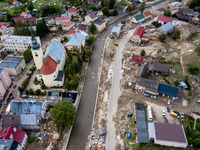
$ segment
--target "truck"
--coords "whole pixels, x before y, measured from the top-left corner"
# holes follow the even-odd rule
[[[176,118],[179,119],[180,117],[177,113],[173,112],[170,113],[171,116]]]

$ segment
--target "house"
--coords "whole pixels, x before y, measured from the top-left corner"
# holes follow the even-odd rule
[[[68,34],[68,35],[73,34],[77,33],[76,32],[76,31],[71,29]]]
[[[88,25],[83,24],[79,24],[78,29],[78,31],[82,31],[87,33],[88,31],[88,27],[89,29]]]
[[[179,13],[183,14],[185,16],[194,16],[196,14],[193,9],[181,8],[179,9]]]
[[[94,23],[96,26],[98,31],[100,32],[104,29],[106,28],[106,22],[103,20],[99,18],[100,19],[95,20]]]
[[[2,117],[2,128],[4,129],[10,126],[15,126],[13,127],[19,128],[20,122],[20,116],[19,115],[11,114],[3,114]]]
[[[16,141],[8,139],[0,139],[0,149],[3,150],[17,150],[19,148],[21,147],[18,147],[19,145]]]
[[[165,23],[172,22],[170,23],[174,24],[174,20],[172,18],[164,16],[165,15],[159,15],[157,19],[158,20],[158,24],[159,23],[162,25],[167,24]]]
[[[140,80],[138,84],[137,86],[136,84],[136,89],[140,90],[147,93],[154,95],[158,95],[159,82],[155,80],[152,80],[144,78],[140,78]]]
[[[137,44],[140,44],[141,43],[144,32],[144,29],[143,28],[139,26],[139,27],[136,28],[134,32],[132,37],[132,41]]]
[[[176,13],[171,16],[174,17],[180,20],[186,21],[189,22],[191,17],[193,17],[191,15],[187,15],[186,11],[185,13],[182,12],[185,12],[181,10],[183,9],[179,9]],[[184,8],[183,10],[185,10]],[[186,8],[186,10],[187,10],[187,9]]]
[[[101,0],[88,0],[88,2],[87,0],[88,4],[95,4],[99,2]]]
[[[47,104],[48,105],[54,106],[56,103],[62,100],[65,100],[70,103],[75,103],[79,97],[78,96],[78,92],[76,91],[68,91],[60,90],[52,89],[53,90],[49,90],[47,93],[46,99],[45,101]]]
[[[11,103],[11,114],[21,114],[19,115],[24,114],[39,114],[43,119],[46,112],[47,106],[45,102],[29,101],[17,101],[13,100]]]
[[[178,88],[170,86],[171,85],[167,85],[165,84],[159,83],[158,92],[160,94],[163,96],[167,96],[168,98],[177,99],[178,89]]]
[[[37,21],[35,17],[30,17],[32,18],[28,18],[28,20],[27,20],[29,24],[33,25],[37,24]]]
[[[6,68],[0,68],[0,88],[1,86],[0,91],[0,101],[3,101],[4,96],[6,92],[9,88],[9,87],[11,84],[11,80]]]
[[[137,9],[139,4],[133,1],[131,4],[135,10],[136,9]]]
[[[1,30],[2,35],[12,35],[14,31],[14,27],[7,27],[9,28],[4,28],[2,32]]]
[[[22,6],[24,5],[20,2],[16,0],[13,0],[12,4],[16,7]]]
[[[140,103],[135,103],[136,117],[137,134],[137,142],[148,142],[147,133],[146,119],[145,112],[144,104]]]
[[[146,19],[151,18],[151,11],[149,11],[151,10],[147,11],[143,13],[145,18]]]
[[[31,36],[20,36],[12,35],[8,35],[4,37],[3,36],[2,40],[4,47],[5,45],[6,50],[12,51],[16,52],[15,51],[21,52],[21,53],[25,51],[30,46],[32,46],[32,43]],[[37,37],[37,41],[40,43],[41,43],[40,39],[41,38]]]
[[[137,55],[133,54],[132,59],[132,60],[135,64],[140,65],[142,64],[144,60],[144,56]]]
[[[123,24],[119,24],[115,26],[114,26],[111,31],[110,38],[118,38],[120,34],[122,26],[123,26]]]
[[[68,13],[71,15],[76,15],[77,11],[76,13],[76,8],[74,7],[70,8],[68,8]]]
[[[43,57],[43,52],[41,46],[41,44],[38,44],[34,37],[32,38],[33,44],[32,49],[31,49],[34,61],[36,65],[38,72],[37,76],[38,80],[43,80],[45,85],[48,87],[58,86],[57,87],[63,86],[64,80],[64,67],[66,59],[66,51],[64,46],[60,43],[54,39],[53,39],[51,43],[47,48],[46,52],[45,53]]]
[[[28,18],[32,17],[30,13],[28,12],[23,11],[20,15],[21,17]]]
[[[135,16],[134,16],[132,20],[131,19],[132,22],[138,24],[136,23],[140,23],[144,21],[145,19],[144,15],[143,14],[139,14]]]
[[[69,36],[69,40],[66,44],[65,46],[66,46],[68,50],[72,50],[77,49],[81,50],[81,45],[84,46],[85,46],[86,37],[89,35],[86,33],[77,31],[75,34],[70,34]]]
[[[63,25],[64,24],[68,21],[70,21],[70,17],[68,16],[66,17],[56,17],[55,19],[56,25]]]
[[[179,87],[183,88],[184,89],[188,89],[188,88],[187,84],[183,81],[181,82],[179,82]]]
[[[2,32],[7,28],[8,28],[9,25],[5,23],[0,23],[0,32]]]
[[[25,148],[27,141],[28,136],[27,136],[26,132],[15,127],[11,126],[8,126],[10,127],[1,130],[0,133],[0,139],[14,140],[15,141],[19,144],[17,148],[17,150],[20,150],[25,149]]]
[[[55,17],[53,15],[49,15],[51,16],[48,16],[46,20],[48,26],[49,25],[52,26],[50,25],[55,25],[56,24]]]
[[[38,114],[21,114],[20,117],[20,124],[23,130],[39,130],[40,126],[39,127],[41,120],[41,116]]]
[[[183,125],[175,124],[162,123],[158,122],[153,122],[155,123],[150,123],[148,124],[152,124],[149,129],[149,134],[151,138],[152,139],[153,139],[155,144],[163,145],[167,146],[183,148],[187,148],[188,143],[184,129]]]
[[[148,68],[149,70],[148,66],[143,64],[143,65],[140,66],[137,73],[136,78],[146,78],[148,74]]]
[[[149,67],[149,70],[153,72],[164,73],[168,74],[170,67],[170,65],[161,63],[154,63],[153,65]]]
[[[85,22],[86,24],[90,24],[90,22],[92,22],[98,19],[98,16],[94,13],[90,14],[85,16]]]
[[[122,14],[126,12],[126,9],[127,7],[120,5],[117,7],[117,10],[118,14]]]
[[[75,24],[75,23],[71,21],[69,21],[65,22],[62,26],[62,29],[66,31],[69,31]]]
[[[160,34],[169,34],[173,32],[174,30],[174,28],[171,22],[167,22],[169,23],[165,24],[159,28],[158,27],[157,33]]]
[[[71,14],[67,13],[63,14],[61,14],[61,17],[70,17],[71,20]]]
[[[26,64],[23,58],[24,57],[16,56],[11,56],[9,55],[5,57],[4,60],[0,62],[0,68],[6,68],[7,71],[10,76],[16,76],[20,74],[21,74],[21,73],[24,69],[26,66]]]
[[[19,21],[23,22],[24,21],[24,17],[22,16],[18,16],[20,17],[14,17],[13,19],[15,24],[18,20]]]

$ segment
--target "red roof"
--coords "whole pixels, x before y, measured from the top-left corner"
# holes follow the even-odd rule
[[[139,64],[143,63],[144,59],[144,57],[139,55],[134,55],[133,53],[132,59],[133,63],[134,61],[135,63],[141,65]]]
[[[144,11],[144,16],[146,17],[151,16],[151,12],[150,11],[146,11],[145,13]]]
[[[28,18],[28,22],[36,22],[36,18],[34,17],[30,17],[32,18]]]
[[[74,30],[70,30],[68,34],[75,34],[77,32]]]
[[[41,73],[41,74],[45,75],[49,75],[55,72],[57,67],[58,63],[49,56],[48,55],[44,62],[40,71]]]
[[[68,8],[68,12],[71,13],[76,13],[76,8],[74,7],[72,8]]]
[[[11,3],[14,5],[16,5],[18,2],[19,1],[15,0]]]
[[[137,27],[133,35],[138,35],[141,39],[144,33],[144,29],[143,28],[139,26],[138,29]]]
[[[25,17],[26,16],[26,12],[23,11],[20,15],[21,16]]]
[[[8,25],[9,24],[1,23],[0,24],[0,29],[3,29],[3,27],[6,27],[7,29]]]
[[[72,21],[68,21],[64,24],[63,25],[63,26],[68,27],[74,23]]]
[[[173,20],[174,19],[161,15],[159,15],[158,20],[163,21],[165,23],[171,22],[172,24]]]
[[[64,17],[56,17],[55,20],[70,20],[70,17],[68,16]]]
[[[19,129],[12,126],[8,126],[10,127],[1,130],[0,133],[0,139],[12,139],[19,143],[20,144],[21,144],[26,133],[25,131]]]
[[[22,16],[18,16],[20,17],[15,17],[13,18],[15,23],[19,20],[22,21],[24,21],[24,17]]]

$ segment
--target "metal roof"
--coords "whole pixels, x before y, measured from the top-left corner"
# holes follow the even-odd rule
[[[31,44],[32,43],[31,36],[23,36],[9,35],[5,40],[4,38],[4,42],[7,43],[26,43]]]
[[[106,22],[102,19],[98,18],[98,19],[94,21],[94,23],[100,25]]]
[[[88,34],[83,32],[77,32],[74,34],[70,34],[69,37],[69,42],[65,45],[70,46],[81,46],[81,44],[84,39]]]
[[[65,49],[65,48],[62,44],[55,40],[53,40],[49,46],[48,46],[44,56],[44,58],[48,58],[46,57],[49,56],[57,62],[61,62],[62,56],[63,56],[63,52]]]
[[[111,32],[119,32],[120,31],[122,26],[123,26],[123,24],[119,24],[113,27]]]
[[[9,55],[5,57],[4,60],[0,63],[0,67],[5,67],[16,68],[18,65],[23,59],[23,57],[17,56],[9,56]]]
[[[138,21],[145,18],[143,14],[140,14],[135,16],[136,21]]]
[[[171,85],[167,85],[165,84],[159,83],[158,92],[159,94],[163,94],[167,95],[171,97],[176,97],[178,92],[178,88],[170,86]]]
[[[17,142],[13,140],[7,139],[0,139],[0,150],[16,150],[17,149],[19,144]]]
[[[20,124],[23,125],[39,125],[39,115],[37,114],[21,114],[20,117]]]
[[[148,127],[149,139],[151,138],[155,138],[155,130],[154,123],[152,122],[150,123],[148,123]]]
[[[159,85],[159,82],[155,80],[152,80],[144,78],[140,78],[139,85],[140,86],[145,87],[146,90],[151,91],[155,93],[157,93]]]
[[[171,22],[168,22],[168,23],[160,27],[158,30],[161,30],[165,32],[170,32],[168,31],[173,30],[173,26]]]

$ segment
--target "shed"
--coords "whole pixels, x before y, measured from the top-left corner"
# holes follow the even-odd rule
[[[146,65],[141,65],[138,70],[136,77],[139,78],[140,77],[145,78],[147,76],[148,70],[148,66]]]
[[[188,89],[188,88],[187,84],[183,81],[181,82],[179,82],[179,87],[183,88],[184,89]]]
[[[163,73],[161,72],[165,73],[169,73],[168,72],[170,68],[171,67],[167,64],[159,63],[154,63],[153,65],[149,67],[149,71],[150,70],[154,72],[158,72]]]
[[[165,84],[159,83],[158,93],[164,95],[166,95],[173,98],[176,98],[178,93],[178,88],[170,86],[171,85],[167,85]]]
[[[171,22],[167,22],[169,23],[165,24],[159,28],[158,27],[158,31],[157,29],[158,33],[162,33],[160,34],[164,33],[165,34],[174,32],[173,31],[173,26]]]

